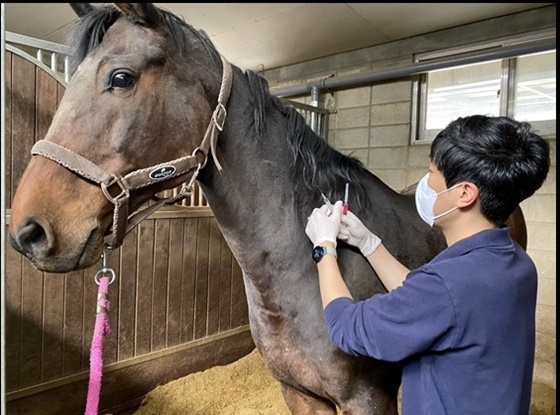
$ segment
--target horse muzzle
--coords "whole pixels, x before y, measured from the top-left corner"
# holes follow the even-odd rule
[[[67,249],[62,249],[56,242],[55,232],[49,222],[39,217],[30,216],[25,218],[19,226],[15,227],[15,231],[8,233],[8,242],[15,250],[27,258],[37,270],[54,273],[63,273],[86,268],[96,263],[99,259],[103,244],[103,239],[97,226],[90,230],[86,238],[81,238],[81,242],[71,244]]]

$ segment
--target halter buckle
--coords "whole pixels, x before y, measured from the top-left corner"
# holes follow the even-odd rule
[[[100,184],[102,190],[106,198],[111,202],[116,205],[117,205],[120,200],[129,198],[129,190],[122,181],[122,178],[112,174],[112,179],[106,183],[104,182]],[[120,193],[115,196],[111,195],[109,191],[109,187],[113,186],[116,182],[120,189]]]
[[[213,121],[217,129],[221,132],[223,128],[227,114],[227,110],[223,104],[219,102],[216,107],[213,113],[212,118]]]

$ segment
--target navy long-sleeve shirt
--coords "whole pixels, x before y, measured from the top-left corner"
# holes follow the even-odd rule
[[[369,356],[382,360],[403,362],[402,395],[402,415],[525,415],[529,414],[535,343],[535,318],[537,283],[537,273],[534,263],[524,250],[511,239],[509,226],[500,229],[486,230],[458,242],[443,251],[427,264],[409,273],[401,286],[386,294],[378,294],[364,301],[355,302],[348,298],[339,298],[329,302],[324,311],[330,334],[335,344],[348,354]]]

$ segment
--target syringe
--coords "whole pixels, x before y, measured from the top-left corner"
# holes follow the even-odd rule
[[[347,214],[348,210],[348,199],[349,187],[349,183],[346,183],[345,188],[345,193],[344,198],[343,209],[342,213],[345,215]]]

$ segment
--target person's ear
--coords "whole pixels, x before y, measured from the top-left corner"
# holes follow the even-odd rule
[[[464,208],[475,204],[479,196],[479,189],[474,183],[470,182],[465,182],[460,186],[461,192],[458,202],[457,200],[457,207]]]

